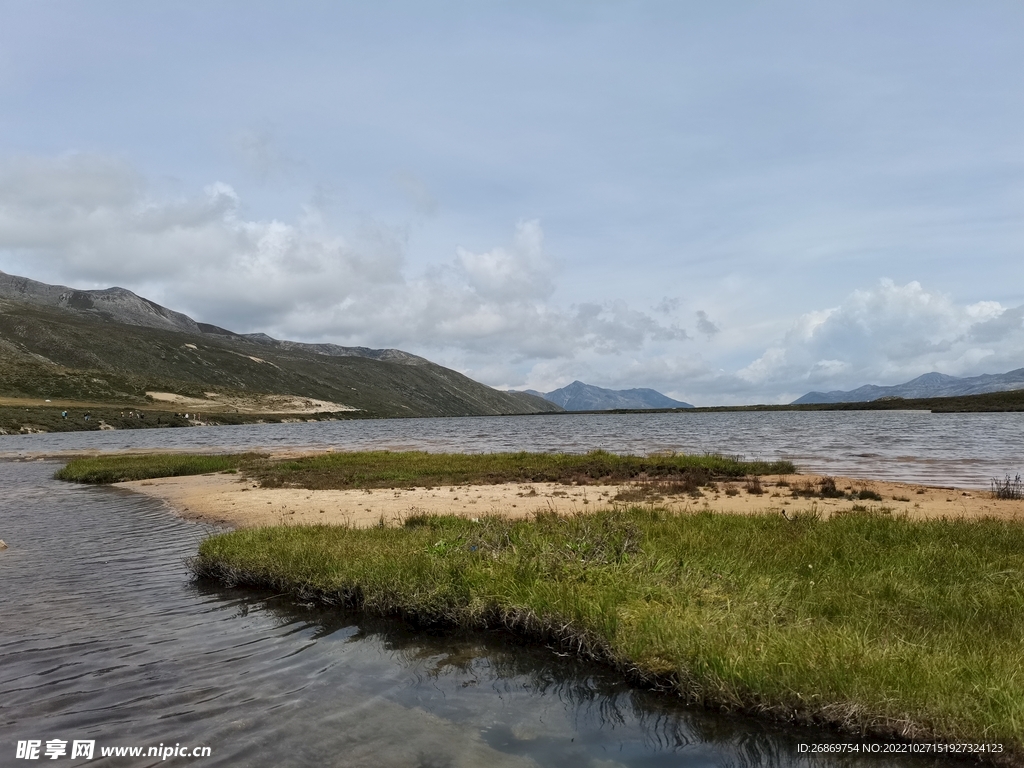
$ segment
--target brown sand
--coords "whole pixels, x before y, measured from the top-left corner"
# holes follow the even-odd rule
[[[240,480],[238,475],[216,474],[120,483],[121,487],[166,500],[182,516],[234,527],[247,527],[286,524],[344,524],[363,528],[384,522],[397,525],[413,514],[452,514],[474,517],[496,514],[522,518],[546,509],[562,514],[581,513],[623,504],[650,504],[682,513],[706,510],[744,514],[762,512],[792,514],[813,509],[825,516],[861,508],[886,510],[918,519],[950,517],[1024,519],[1024,500],[995,500],[991,493],[878,481],[835,478],[839,490],[869,490],[882,495],[883,501],[794,498],[791,490],[819,480],[817,476],[801,475],[761,478],[762,494],[748,493],[744,482],[718,483],[718,492],[703,490],[703,496],[659,495],[655,486],[640,484],[612,485],[567,485],[550,483],[479,485],[436,488],[318,491],[259,487],[255,482]]]

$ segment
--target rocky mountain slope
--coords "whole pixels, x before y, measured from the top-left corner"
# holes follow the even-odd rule
[[[1024,389],[1024,367],[1002,374],[985,374],[980,376],[959,378],[934,372],[925,374],[903,384],[888,386],[866,385],[849,391],[811,392],[794,401],[793,404],[808,404],[874,401],[883,398],[919,398],[954,397]]]
[[[0,396],[143,404],[151,401],[146,392],[172,393],[203,401],[212,392],[235,403],[264,396],[310,398],[357,410],[364,416],[437,416],[514,414],[562,410],[541,398],[497,391],[461,374],[405,352],[275,340],[263,334],[240,334],[196,321],[121,288],[87,291],[45,284],[0,272]]]

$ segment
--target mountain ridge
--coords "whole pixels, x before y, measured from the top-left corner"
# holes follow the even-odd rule
[[[884,398],[898,398],[909,399],[962,396],[1024,389],[1024,367],[1000,374],[984,374],[972,377],[956,377],[936,372],[929,372],[901,384],[888,386],[865,385],[852,390],[835,390],[827,392],[812,391],[793,401],[792,405],[855,402],[868,402]]]
[[[197,334],[207,334],[242,339],[287,349],[304,349],[320,354],[335,356],[351,356],[421,365],[429,360],[397,349],[374,349],[363,347],[348,347],[327,343],[307,343],[275,339],[264,333],[241,334],[215,325],[196,321],[187,315],[164,307],[127,289],[116,287],[104,289],[77,289],[61,285],[52,285],[0,271],[0,298],[59,308],[124,324]]]
[[[333,403],[350,418],[352,408],[362,417],[498,415],[561,411],[556,405],[527,394],[506,394],[416,355],[397,350],[282,341],[263,334],[240,334],[194,320],[122,288],[82,291],[64,286],[53,286],[0,272],[0,396],[19,398],[59,398],[138,405],[152,403],[151,393],[170,393],[193,399],[209,399],[212,392],[232,402],[288,397]]]

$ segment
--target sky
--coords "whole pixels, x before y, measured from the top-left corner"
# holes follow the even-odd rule
[[[548,391],[576,380],[611,388],[650,387],[697,405],[788,402],[809,391],[896,384],[933,370],[960,377],[1024,367],[1024,4],[1017,2],[486,2],[74,2],[0,0],[0,271],[79,288],[122,286],[203,322],[295,340],[405,349],[496,387]]]

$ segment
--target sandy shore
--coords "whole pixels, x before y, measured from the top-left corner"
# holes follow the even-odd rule
[[[288,524],[341,524],[364,527],[380,524],[397,524],[414,514],[451,514],[473,517],[495,514],[524,518],[544,509],[564,514],[581,513],[623,504],[651,504],[681,513],[709,510],[742,514],[765,512],[790,514],[813,509],[826,516],[851,510],[855,506],[886,509],[918,519],[950,517],[1024,519],[1024,500],[996,500],[987,492],[835,477],[838,489],[869,490],[882,496],[883,501],[793,498],[791,489],[820,480],[812,475],[761,478],[762,494],[748,493],[744,482],[718,483],[718,490],[696,498],[686,495],[660,495],[653,485],[567,485],[550,483],[479,485],[436,488],[317,491],[260,487],[252,481],[239,480],[238,475],[214,474],[119,483],[118,486],[164,500],[183,517],[234,527],[246,527]]]

